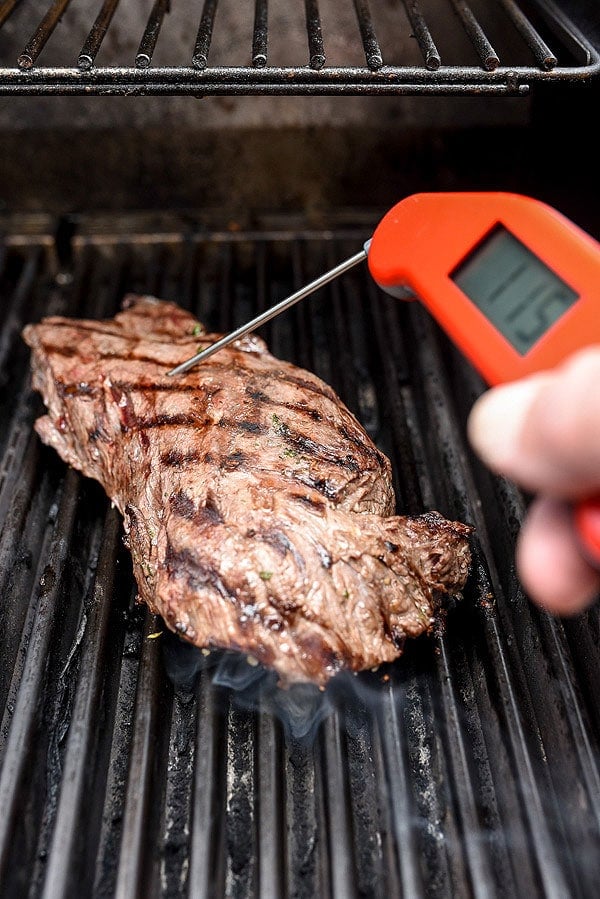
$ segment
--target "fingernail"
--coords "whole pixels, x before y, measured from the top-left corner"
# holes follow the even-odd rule
[[[519,452],[520,438],[527,414],[545,379],[537,376],[525,380],[494,388],[481,396],[472,407],[468,422],[468,436],[475,450],[489,467],[501,471],[508,466]]]

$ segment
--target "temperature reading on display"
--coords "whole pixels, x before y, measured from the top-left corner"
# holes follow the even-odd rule
[[[520,354],[525,355],[546,332],[578,299],[578,294],[510,232],[502,226],[497,226],[493,231],[452,274],[452,279],[463,292],[486,316]]]

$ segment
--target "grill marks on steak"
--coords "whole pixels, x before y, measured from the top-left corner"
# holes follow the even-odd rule
[[[166,372],[220,335],[200,333],[198,321],[176,305],[147,297],[128,296],[122,312],[107,322],[78,321],[55,317],[24,328],[24,338],[33,351],[33,385],[43,396],[48,412],[35,423],[39,436],[70,464],[100,482],[122,513],[140,595],[172,628],[197,645],[238,649],[277,669],[283,683],[309,679],[322,684],[340,668],[359,670],[399,657],[404,639],[430,630],[440,594],[460,592],[469,571],[468,527],[433,513],[411,518],[394,516],[390,464],[328,385],[312,374],[270,356],[263,341],[253,335],[224,350],[179,379],[168,378]]]

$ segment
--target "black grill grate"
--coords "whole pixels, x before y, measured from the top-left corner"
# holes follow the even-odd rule
[[[449,614],[445,630],[409,646],[399,664],[333,685],[313,739],[302,739],[276,711],[268,684],[259,680],[251,709],[247,694],[215,682],[215,667],[203,670],[194,686],[171,678],[173,646],[157,621],[136,606],[128,556],[121,544],[121,523],[98,486],[69,470],[33,434],[31,425],[41,406],[28,387],[28,351],[18,336],[21,326],[46,314],[113,315],[125,290],[148,291],[191,307],[214,328],[229,328],[356,250],[369,232],[369,226],[328,230],[213,231],[191,221],[163,232],[99,227],[77,226],[69,252],[54,253],[54,224],[39,218],[28,235],[13,229],[3,236],[0,282],[4,303],[0,350],[2,381],[0,581],[2,601],[0,700],[5,710],[0,731],[0,877],[3,896],[320,897],[588,897],[595,895],[600,871],[600,777],[598,772],[600,655],[599,610],[563,624],[533,609],[519,590],[512,566],[513,541],[523,513],[523,499],[508,483],[491,477],[472,458],[464,441],[464,417],[482,385],[419,307],[387,299],[374,288],[365,270],[356,270],[263,329],[274,352],[315,370],[332,384],[392,459],[400,510],[436,509],[476,525],[474,572],[464,598]]]
[[[586,80],[600,71],[600,56],[578,26],[553,0],[434,0],[403,0],[393,4],[370,4],[368,0],[345,0],[344,5],[326,0],[306,0],[296,8],[283,0],[258,0],[245,11],[238,5],[235,19],[226,0],[205,0],[199,11],[171,11],[169,0],[155,0],[145,19],[140,8],[138,19],[115,0],[105,0],[99,8],[82,11],[67,0],[54,0],[38,21],[28,7],[11,0],[0,1],[0,94],[24,94],[291,95],[342,94],[526,94],[536,81]],[[240,26],[240,38],[231,40],[229,31]],[[292,34],[303,49],[294,53]],[[103,55],[104,42],[112,48]]]

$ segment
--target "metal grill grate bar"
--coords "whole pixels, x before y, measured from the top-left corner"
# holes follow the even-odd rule
[[[418,0],[403,0],[404,5],[416,40],[419,47],[427,68],[434,71],[440,68],[441,62],[440,55],[432,37],[431,33],[419,6]]]
[[[150,66],[165,14],[169,11],[170,4],[170,0],[155,0],[154,4],[138,49],[135,60],[135,64],[137,68],[147,68]]]
[[[62,773],[64,781],[60,796],[49,854],[49,863],[42,895],[44,899],[53,899],[67,895],[77,889],[88,894],[92,884],[82,885],[89,879],[93,866],[86,872],[68,861],[80,858],[79,845],[81,821],[87,818],[85,807],[91,792],[91,782],[98,769],[93,738],[95,720],[102,718],[102,686],[107,660],[106,647],[111,601],[115,588],[117,561],[117,547],[120,540],[121,524],[117,511],[112,509],[107,512],[97,565],[91,605],[86,623],[80,666],[81,674],[72,714]]]
[[[224,853],[223,834],[223,816],[218,797],[222,782],[218,775],[220,758],[226,737],[223,731],[223,719],[217,715],[217,710],[222,701],[222,696],[210,682],[209,676],[201,675],[198,692],[198,720],[196,742],[196,758],[193,800],[193,827],[190,838],[189,882],[194,885],[194,891],[198,899],[206,899],[223,893],[223,871],[220,863],[214,864],[213,858],[221,860]]]
[[[97,54],[105,37],[119,2],[119,0],[105,0],[99,13],[78,57],[78,65],[83,69],[89,69],[93,66]]]
[[[425,891],[422,874],[418,861],[418,850],[415,832],[410,822],[414,819],[414,810],[411,803],[410,776],[406,760],[407,749],[404,738],[404,724],[399,713],[399,696],[390,685],[386,692],[379,713],[378,729],[380,738],[386,781],[392,794],[397,799],[389,810],[393,828],[399,875],[402,887],[402,895],[419,897],[425,895]]]
[[[5,367],[8,357],[20,335],[22,308],[25,299],[31,294],[35,279],[39,274],[43,254],[38,249],[29,256],[22,270],[14,292],[5,305],[5,320],[4,327],[0,336],[0,367]]]
[[[357,895],[354,873],[349,862],[351,857],[351,816],[348,800],[348,790],[345,776],[345,754],[342,749],[342,735],[339,717],[335,712],[325,720],[323,727],[323,741],[325,746],[323,771],[324,775],[326,818],[328,825],[328,853],[331,872],[331,891],[334,896],[347,897],[351,899]]]
[[[312,69],[319,70],[324,66],[326,57],[325,56],[321,25],[321,21],[318,0],[305,0],[305,8],[307,33],[309,54],[309,64]]]
[[[543,69],[548,71],[554,69],[557,64],[557,60],[556,55],[552,52],[514,0],[499,0],[500,4],[504,8],[531,49],[537,62]]]
[[[66,476],[53,529],[46,537],[40,551],[35,580],[36,587],[31,597],[28,615],[32,625],[24,630],[24,639],[19,655],[23,660],[20,681],[17,695],[9,697],[1,730],[5,734],[10,723],[0,777],[0,799],[3,813],[0,817],[0,881],[10,884],[9,868],[14,860],[14,852],[25,838],[18,823],[21,802],[20,797],[26,777],[31,777],[29,753],[24,749],[36,743],[37,715],[40,699],[44,691],[44,677],[54,629],[61,599],[61,587],[68,562],[71,535],[77,510],[77,476],[74,471],[68,471]],[[11,689],[11,695],[16,689],[16,683]]]
[[[268,38],[268,0],[256,0],[255,5],[255,14],[253,31],[252,62],[254,66],[259,67],[265,66],[267,62]]]
[[[581,706],[577,699],[577,689],[575,675],[569,660],[569,652],[565,634],[553,619],[543,618],[540,625],[547,634],[548,653],[552,658],[555,669],[561,672],[561,691],[564,695],[564,706],[568,718],[570,731],[573,735],[578,761],[591,810],[600,829],[600,775],[597,758],[591,745],[589,735],[583,719]]]
[[[381,51],[376,35],[368,0],[354,0],[354,3],[359,24],[363,46],[367,64],[370,68],[376,70],[382,67],[384,63]]]
[[[259,716],[257,751],[257,780],[259,789],[258,818],[258,885],[257,896],[262,899],[285,895],[285,882],[284,865],[285,851],[282,845],[283,823],[283,801],[281,779],[283,759],[280,730],[277,724],[268,713],[268,709],[263,707]]]
[[[18,65],[23,69],[30,69],[33,65],[52,34],[69,4],[71,0],[54,0],[51,6],[34,33],[25,46],[18,59]]]
[[[194,51],[192,59],[193,65],[199,68],[206,68],[208,61],[208,57],[212,36],[218,0],[205,0],[203,8]]]
[[[150,860],[145,852],[149,822],[154,818],[153,809],[157,808],[154,771],[156,762],[153,757],[156,751],[157,733],[159,726],[159,644],[148,636],[159,629],[159,623],[155,616],[147,614],[142,637],[142,647],[135,704],[135,717],[131,756],[128,773],[128,781],[133,787],[128,790],[124,813],[123,829],[115,894],[118,899],[144,894],[144,880]]]
[[[452,0],[453,6],[463,25],[484,67],[488,71],[494,71],[498,66],[500,61],[497,53],[485,34],[481,26],[474,15],[468,3],[463,0]]]

